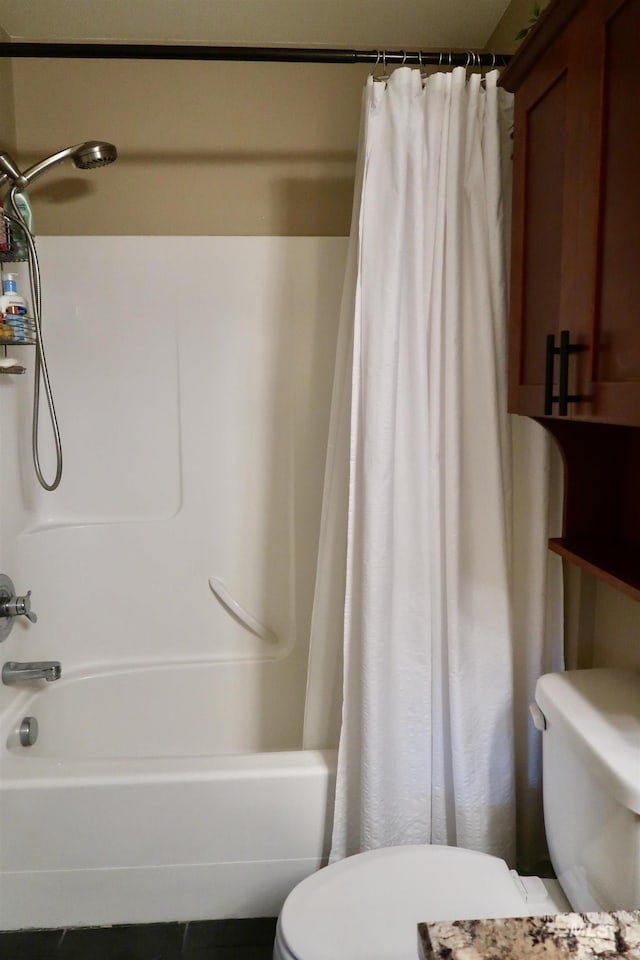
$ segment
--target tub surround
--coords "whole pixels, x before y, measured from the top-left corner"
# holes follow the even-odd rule
[[[335,759],[302,748],[308,649],[338,320],[347,246],[345,237],[44,237],[38,244],[46,303],[47,353],[63,440],[66,475],[54,494],[40,490],[29,461],[31,356],[25,377],[3,378],[1,486],[10,508],[0,518],[3,567],[21,594],[30,589],[40,622],[20,624],[3,644],[3,661],[61,660],[62,679],[2,686],[0,730],[0,930],[275,917],[292,887],[327,861]],[[210,579],[222,580],[232,599],[269,628],[266,639],[241,623],[210,589]],[[19,726],[28,715],[39,721],[38,741],[27,749],[20,743]],[[128,325],[114,323],[114,305],[125,297]],[[42,465],[50,477],[48,427]],[[74,592],[73,624],[69,623],[69,588]]]
[[[589,960],[620,957],[630,960],[640,960],[640,911],[628,911],[580,913],[568,913],[552,916],[423,923],[418,925],[419,954],[422,960],[519,960],[542,957],[554,960]]]

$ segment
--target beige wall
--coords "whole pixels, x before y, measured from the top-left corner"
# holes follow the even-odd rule
[[[519,45],[519,41],[516,40],[518,33],[529,24],[533,8],[533,0],[511,0],[495,30],[487,42],[486,49],[502,53],[514,53]],[[541,8],[545,8],[550,0],[541,0],[540,4]]]
[[[0,57],[0,147],[13,152],[16,147],[16,138],[14,108],[14,95],[12,61]],[[6,33],[0,27],[0,39],[5,40],[9,39]]]
[[[14,62],[14,79],[17,104],[17,148],[21,162],[30,163],[66,145],[92,138],[109,139],[119,147],[120,159],[113,167],[87,174],[71,173],[66,165],[51,173],[31,190],[36,228],[40,234],[313,235],[346,235],[349,229],[362,88],[371,66],[276,64],[20,60]],[[532,0],[512,0],[487,48],[507,53],[516,47],[514,37],[530,16]]]
[[[349,229],[362,88],[370,68],[366,66],[328,65],[23,60],[14,62],[18,150],[22,162],[34,161],[69,144],[87,139],[105,139],[116,143],[121,157],[113,166],[82,175],[63,164],[31,189],[37,232],[42,234],[313,235],[346,235]]]
[[[594,612],[593,651],[593,666],[609,665],[640,670],[640,603],[615,590],[600,581],[596,586]]]
[[[626,595],[578,569],[575,565],[567,563],[565,568],[567,648],[567,666],[571,668],[580,667],[619,667],[640,670],[640,604]]]
[[[66,145],[92,138],[108,139],[117,144],[121,157],[113,167],[89,174],[70,173],[66,165],[31,189],[37,231],[42,234],[313,235],[346,235],[349,229],[362,88],[371,69],[368,65],[201,63],[19,60],[14,63],[16,98],[18,151],[22,162],[34,161]],[[504,53],[516,48],[512,39],[529,18],[531,0],[513,0],[487,47]]]

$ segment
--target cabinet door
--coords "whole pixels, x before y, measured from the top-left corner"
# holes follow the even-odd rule
[[[575,407],[577,417],[640,427],[640,122],[638,111],[640,100],[640,74],[637,63],[640,34],[640,0],[591,0],[590,7],[597,39],[596,62],[600,66],[598,100],[602,107],[598,146],[599,174],[599,204],[594,271],[592,324],[588,400]]]
[[[546,335],[567,331],[575,351],[568,359],[568,395],[579,400],[569,403],[566,416],[575,419],[640,427],[640,122],[636,117],[640,96],[640,75],[635,60],[640,33],[640,0],[586,0],[573,17],[559,40],[551,45],[517,92],[515,118],[511,329],[509,410],[539,417],[545,414],[544,392]],[[553,355],[553,396],[559,393],[560,357]],[[554,402],[552,416],[560,415]]]
[[[509,362],[509,412],[540,416],[544,406],[545,361],[545,335],[559,331],[563,218],[567,176],[566,149],[568,40],[564,34],[549,48],[517,92],[514,117],[511,304]]]

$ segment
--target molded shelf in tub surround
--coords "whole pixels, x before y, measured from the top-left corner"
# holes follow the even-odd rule
[[[605,913],[569,913],[551,916],[422,923],[418,925],[419,956],[424,960],[524,960],[538,956],[547,960],[602,960],[620,957],[626,960],[640,960],[640,910]]]

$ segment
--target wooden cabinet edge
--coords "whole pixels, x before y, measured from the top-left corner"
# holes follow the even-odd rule
[[[502,70],[499,80],[497,84],[510,92],[515,92],[546,49],[560,34],[579,8],[583,5],[584,0],[553,0],[543,12],[538,22],[523,41],[507,67]]]

